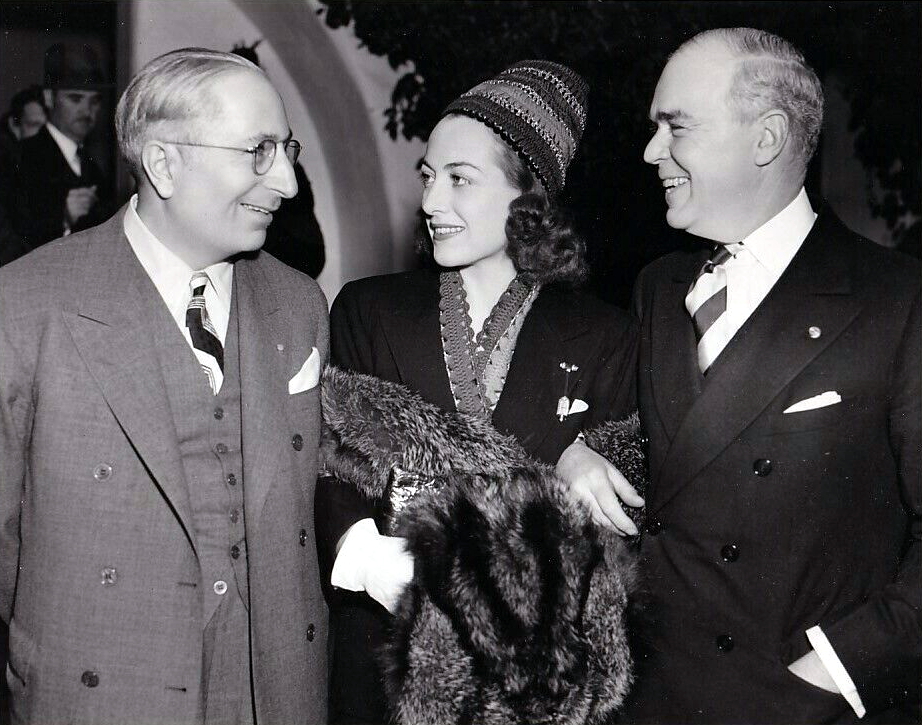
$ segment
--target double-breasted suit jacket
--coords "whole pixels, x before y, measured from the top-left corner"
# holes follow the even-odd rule
[[[522,325],[499,402],[491,419],[499,431],[514,436],[532,457],[553,464],[581,430],[608,419],[621,419],[634,411],[636,343],[636,330],[628,314],[581,293],[550,286],[541,289]],[[444,361],[439,314],[439,272],[425,270],[365,279],[345,285],[331,308],[331,361],[340,367],[402,384],[443,409],[453,411],[455,406]],[[343,722],[380,721],[381,685],[363,681],[362,677],[375,677],[365,658],[369,642],[380,642],[380,615],[385,611],[365,595],[340,595],[347,601],[335,615],[340,627],[336,641],[331,694],[331,719],[340,718]],[[325,570],[332,568],[333,546],[350,524],[363,517],[375,515],[375,507],[347,488],[322,481],[319,492],[328,516],[317,526]],[[560,396],[586,402],[588,409],[559,420],[556,414]],[[560,364],[565,363],[579,367],[567,376]],[[368,694],[377,692],[377,706]]]
[[[82,159],[80,175],[75,174],[48,130],[44,126],[37,134],[20,142],[18,161],[11,174],[2,174],[9,188],[2,191],[14,227],[30,250],[60,236],[64,232],[65,204],[68,193],[72,188],[96,186],[98,200],[87,215],[77,220],[71,231],[80,231],[100,224],[114,212],[111,184],[104,176],[99,166],[90,158]]]
[[[196,723],[202,718],[203,588],[212,584],[201,576],[188,487],[164,381],[169,372],[151,342],[150,318],[170,314],[126,241],[120,212],[104,225],[44,246],[0,271],[0,615],[10,626],[9,680],[15,722]],[[250,601],[251,658],[257,720],[266,723],[324,722],[326,710],[326,605],[322,600],[312,521],[320,415],[318,388],[290,396],[287,385],[316,346],[324,360],[329,346],[326,302],[315,282],[261,253],[234,264],[234,287],[239,335],[244,493]]]
[[[648,524],[640,546],[652,607],[646,654],[641,659],[629,721],[665,723],[718,722],[826,722],[856,718],[845,698],[809,685],[785,667],[811,648],[804,631],[819,624],[854,683],[870,715],[891,723],[887,711],[909,695],[918,697],[922,622],[922,576],[919,547],[922,500],[920,422],[920,271],[917,262],[874,245],[847,230],[828,209],[823,209],[808,237],[772,290],[718,357],[705,378],[697,371],[694,332],[684,305],[685,296],[707,254],[671,254],[642,271],[636,287],[635,308],[641,322],[638,395],[642,424],[649,438],[651,481],[646,497]],[[801,412],[784,412],[796,403],[824,394],[842,402]]]

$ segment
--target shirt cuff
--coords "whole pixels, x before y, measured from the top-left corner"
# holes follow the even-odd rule
[[[356,591],[365,591],[365,564],[367,560],[367,552],[374,544],[379,535],[377,528],[373,519],[365,518],[352,525],[343,536],[340,548],[335,560],[331,576],[331,584],[335,587]]]
[[[862,701],[853,681],[821,628],[817,625],[807,630],[806,635],[818,657],[843,696],[848,702],[854,711],[857,717],[861,718],[867,713]]]

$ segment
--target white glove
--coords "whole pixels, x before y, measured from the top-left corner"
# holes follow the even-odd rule
[[[406,540],[401,537],[382,536],[378,531],[373,520],[369,518],[361,520],[348,529],[341,539],[331,578],[332,586],[355,591],[364,591],[393,614],[396,610],[398,600],[404,589],[412,580],[414,568],[413,556],[406,550]]]

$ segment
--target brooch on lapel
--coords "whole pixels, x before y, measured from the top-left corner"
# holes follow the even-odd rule
[[[571,402],[569,395],[570,384],[569,381],[570,373],[575,372],[579,370],[579,366],[571,363],[562,362],[558,365],[566,374],[564,386],[564,394],[558,399],[557,404],[556,416],[561,423],[570,415],[582,412],[588,410],[588,404],[584,401],[580,399],[575,399]]]

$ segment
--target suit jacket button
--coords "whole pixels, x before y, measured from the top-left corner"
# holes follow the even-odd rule
[[[753,470],[756,476],[767,477],[772,471],[772,461],[768,459],[756,459],[753,464]]]
[[[291,442],[294,450],[298,451],[302,450],[303,446],[303,439],[300,434],[296,434],[292,437]]]
[[[89,688],[94,688],[98,686],[99,682],[99,677],[97,673],[92,671],[84,671],[81,676],[81,683],[85,686]]]
[[[739,556],[739,547],[734,544],[727,544],[721,548],[721,556],[725,562],[733,562],[737,560]]]
[[[302,528],[299,533],[299,543],[303,548],[306,544],[307,538],[307,534],[306,530]]]
[[[730,652],[734,647],[734,641],[731,635],[726,634],[716,637],[716,645],[718,649],[723,652]]]
[[[315,625],[312,623],[308,625],[306,632],[306,637],[309,642],[313,641],[315,637]]]
[[[240,550],[237,545],[233,545],[230,550],[230,554],[231,558],[235,560],[239,558],[240,554]]]
[[[662,531],[663,527],[662,523],[658,519],[652,518],[646,522],[645,531],[652,536],[656,536]]]
[[[94,467],[93,474],[94,478],[98,481],[104,481],[110,478],[112,474],[112,468],[110,464],[102,463]]]
[[[117,581],[117,570],[113,567],[106,567],[101,570],[101,582],[103,586],[111,587],[115,585]]]

